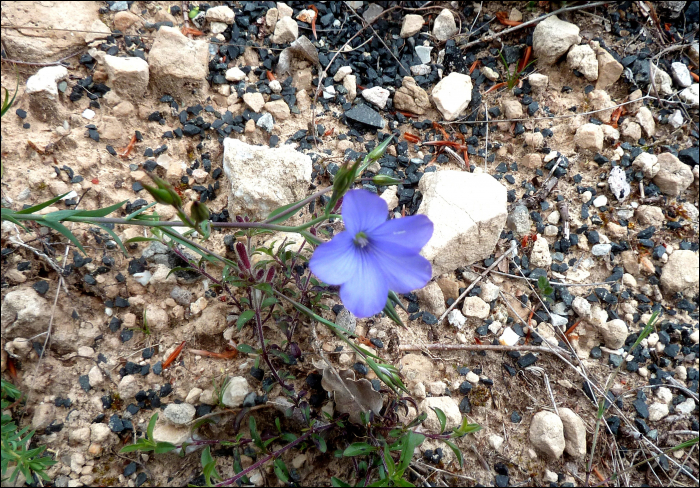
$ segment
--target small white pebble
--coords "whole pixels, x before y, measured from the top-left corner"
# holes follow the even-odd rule
[[[93,110],[89,109],[85,109],[82,115],[85,119],[91,120],[94,118],[95,114],[95,113]]]
[[[106,307],[108,308],[105,308],[105,314],[109,317],[111,317],[113,314],[113,310],[114,309]]]
[[[608,201],[606,196],[605,195],[601,195],[597,197],[594,199],[593,204],[596,208],[606,205]]]

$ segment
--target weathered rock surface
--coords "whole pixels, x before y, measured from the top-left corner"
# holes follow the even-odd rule
[[[58,90],[57,83],[68,76],[68,72],[66,68],[62,66],[43,67],[34,75],[30,77],[27,81],[25,93],[29,96],[30,108],[31,112],[37,119],[52,123],[61,123],[66,116],[66,112],[61,103]]]
[[[699,290],[699,272],[700,264],[698,253],[688,250],[675,250],[669,257],[668,262],[663,266],[660,282],[662,288],[669,294],[680,292],[687,294],[697,294]]]
[[[406,76],[402,81],[402,87],[397,90],[394,95],[393,102],[396,109],[410,112],[419,115],[423,115],[430,107],[430,100],[428,94],[419,86],[415,82],[414,78]]]
[[[690,167],[684,164],[675,156],[671,153],[663,153],[657,156],[658,162],[660,167],[653,181],[663,193],[670,196],[677,197],[693,183],[694,178]]]
[[[564,428],[563,423],[560,417],[554,413],[546,411],[541,411],[534,415],[530,428],[529,435],[530,441],[535,448],[550,457],[556,459],[560,458],[564,451],[566,443],[564,433]]]
[[[231,184],[231,194],[229,198],[229,211],[232,216],[245,214],[255,218],[265,218],[274,209],[304,198],[311,180],[312,163],[310,157],[299,152],[289,145],[278,148],[250,145],[236,139],[226,138],[224,142],[224,152],[223,161],[224,171]]]
[[[443,171],[435,173],[426,173],[419,182],[419,188],[423,194],[423,200],[417,213],[427,215],[434,224],[434,234],[422,251],[422,255],[431,261],[433,268],[433,277],[451,271],[457,268],[488,257],[493,251],[507,217],[506,189],[489,175],[465,173],[457,171]]]
[[[204,41],[197,41],[189,39],[182,34],[179,29],[163,26],[157,32],[155,41],[149,54],[148,63],[150,68],[151,82],[159,95],[168,94],[179,99],[190,99],[192,95],[192,90],[196,90],[199,98],[208,93],[208,85],[206,78],[208,71],[208,43]]]
[[[467,107],[471,101],[472,89],[471,77],[457,72],[453,72],[441,80],[432,90],[432,97],[436,107],[447,121],[456,119]]]
[[[533,33],[533,52],[539,63],[545,65],[552,65],[563,55],[568,51],[571,46],[581,42],[579,35],[579,27],[568,22],[560,20],[557,16],[551,16],[539,23],[536,27]]]

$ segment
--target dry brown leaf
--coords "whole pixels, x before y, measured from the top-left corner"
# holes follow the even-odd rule
[[[323,372],[322,385],[325,390],[330,392],[334,392],[335,406],[336,410],[341,413],[348,413],[350,416],[350,421],[358,424],[362,424],[360,413],[363,412],[366,414],[371,410],[378,415],[383,405],[383,399],[381,394],[373,389],[371,382],[366,379],[355,380],[355,373],[351,370],[340,370],[337,375],[329,368],[325,368]]]

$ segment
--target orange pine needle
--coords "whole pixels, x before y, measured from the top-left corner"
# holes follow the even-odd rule
[[[122,152],[120,155],[120,157],[124,158],[128,157],[132,150],[137,140],[136,135],[137,134],[134,134],[131,139],[130,143],[128,145]]]
[[[162,367],[164,369],[168,368],[175,360],[179,355],[182,351],[187,341],[183,341],[170,355],[163,364]]]
[[[267,74],[268,81],[272,81],[276,79],[276,78],[272,72],[268,70],[267,72],[266,70],[266,76]]]
[[[501,82],[494,85],[485,92],[486,93],[488,93],[494,90],[501,88],[501,87],[506,86],[506,84],[505,82]]]
[[[319,15],[318,10],[314,5],[311,5],[307,7],[307,8],[315,12],[315,15],[311,23],[312,32],[314,36],[315,39],[317,39],[316,26],[316,21]]]
[[[596,476],[597,478],[598,476],[599,481],[604,482],[605,486],[609,486],[608,485],[606,481],[606,478],[600,473],[596,467],[593,467],[592,471]]]
[[[239,352],[235,349],[230,350],[222,353],[210,352],[211,351],[201,350],[189,349],[189,352],[206,357],[210,357],[222,359],[228,359],[235,358]]]
[[[530,60],[532,50],[532,46],[527,46],[525,53],[523,57],[518,65],[518,73],[524,70]]]
[[[415,144],[420,142],[420,138],[417,136],[407,132],[403,134],[403,138],[407,141]]]
[[[180,30],[183,35],[187,35],[190,34],[194,36],[201,36],[205,34],[203,32],[193,28],[188,27],[184,27]]]
[[[469,70],[469,73],[472,74],[475,69],[481,65],[481,61],[480,60],[476,60],[471,66]]]
[[[693,79],[697,82],[700,81],[700,76],[697,74],[691,71],[690,74]]]
[[[581,322],[580,320],[575,323],[568,329],[566,331],[564,334],[565,336],[569,337],[570,335],[579,324]]]

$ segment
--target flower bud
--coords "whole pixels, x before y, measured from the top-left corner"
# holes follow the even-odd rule
[[[382,157],[385,153],[386,149],[393,139],[393,135],[386,139],[369,153],[367,156],[368,159],[375,161]]]
[[[377,186],[384,186],[397,185],[403,183],[403,180],[380,174],[373,177],[371,182]]]
[[[209,219],[209,211],[206,205],[198,201],[194,201],[192,205],[190,214],[192,219],[197,226],[200,223]]]
[[[265,277],[265,282],[270,283],[272,282],[275,276],[276,272],[275,268],[273,267],[271,267],[267,272],[266,276]]]
[[[330,200],[326,208],[328,214],[335,207],[339,200],[352,186],[358,172],[358,168],[361,164],[359,159],[352,165],[347,164],[342,166],[338,171],[334,179],[333,192]]]
[[[251,266],[247,251],[245,245],[241,242],[237,242],[235,246],[236,252],[239,258],[241,265],[244,269],[249,270]]]
[[[179,208],[183,205],[180,197],[168,182],[152,174],[148,174],[157,186],[159,191],[157,197],[152,190],[156,190],[155,189],[144,184],[143,186],[147,189],[158,203],[171,205],[177,208]],[[167,193],[167,198],[165,195]]]
[[[149,192],[156,202],[161,204],[168,205],[174,205],[174,200],[168,191],[163,189],[157,188],[151,186],[146,184],[141,185]]]

